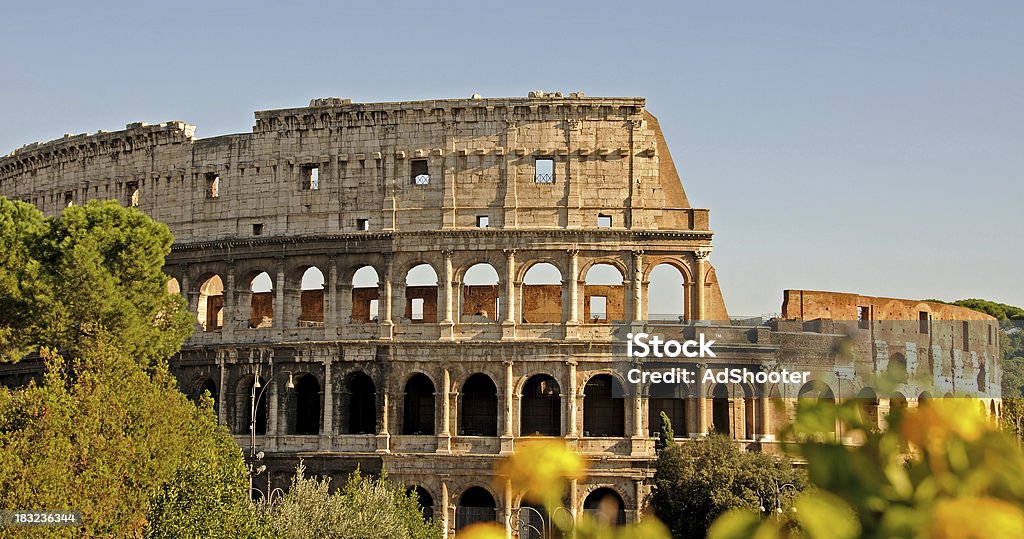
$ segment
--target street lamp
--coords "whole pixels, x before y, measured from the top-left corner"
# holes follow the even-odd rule
[[[799,491],[799,487],[793,484],[789,483],[778,484],[776,481],[772,480],[772,485],[775,496],[775,505],[774,512],[778,514],[783,514],[781,496],[784,490],[788,489],[792,489],[795,493]],[[760,512],[768,512],[768,510],[765,506],[764,502],[764,498],[762,495],[762,504],[760,507]],[[791,511],[796,512],[795,506]]]
[[[284,373],[288,373],[288,379],[286,385],[286,389],[291,390],[295,388],[292,371],[280,371],[276,374],[272,374],[268,379],[265,386],[260,383],[260,370],[258,369],[253,373],[254,379],[252,386],[250,406],[250,442],[249,461],[247,464],[249,475],[250,497],[253,490],[253,477],[261,473],[266,470],[266,465],[261,465],[257,468],[253,467],[256,460],[262,460],[264,453],[256,451],[256,411],[260,401],[269,387],[274,378]]]

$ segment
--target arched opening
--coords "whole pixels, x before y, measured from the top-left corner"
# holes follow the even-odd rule
[[[410,269],[407,274],[405,292],[405,318],[414,323],[437,323],[438,278],[435,270],[428,264],[420,264]]]
[[[725,384],[716,384],[712,393],[712,430],[716,433],[732,437],[731,412],[731,400],[728,388]]]
[[[906,358],[902,353],[894,353],[890,355],[887,367],[887,373],[891,380],[896,383],[905,383],[908,378],[908,370]]]
[[[665,414],[669,420],[673,431],[684,436],[689,432],[689,426],[686,421],[688,388],[685,384],[654,383],[650,385],[648,404],[648,423],[650,435],[654,437],[660,436],[664,427],[661,413]]]
[[[376,432],[376,404],[375,385],[373,381],[367,374],[360,372],[354,372],[347,377],[343,398],[344,422],[342,429],[343,434],[372,434]]]
[[[420,486],[413,486],[407,489],[407,492],[416,496],[416,500],[423,516],[428,521],[433,521],[434,505],[433,498],[427,490]]]
[[[498,273],[490,264],[480,263],[472,266],[467,270],[463,278],[462,289],[461,322],[479,322],[494,321],[498,320],[499,302],[499,296]]]
[[[551,436],[561,436],[561,416],[560,389],[556,380],[548,375],[541,374],[533,376],[526,381],[522,391],[520,429],[522,436],[536,435]]]
[[[622,388],[610,374],[599,374],[592,377],[584,387],[584,414],[583,424],[584,436],[603,437],[624,437],[624,424],[625,408]]]
[[[310,374],[304,374],[297,377],[294,381],[294,389],[289,396],[289,434],[300,435],[314,435],[320,433],[321,406],[320,385],[316,377]]]
[[[244,375],[242,382],[236,395],[236,408],[241,412],[238,416],[240,420],[236,430],[240,434],[250,434],[254,430],[256,435],[266,435],[268,426],[268,407],[269,395],[263,390],[266,386],[266,379],[259,377],[259,383],[255,390],[256,403],[255,414],[253,414],[253,383],[254,379],[252,375]]]
[[[251,310],[250,317],[250,328],[268,328],[273,326],[274,306],[274,302],[273,281],[268,273],[264,271],[255,276],[250,283],[251,298],[250,303]]]
[[[405,386],[404,401],[404,409],[402,433],[406,435],[434,435],[435,408],[435,389],[431,380],[425,374],[417,373],[408,380]]]
[[[456,531],[478,522],[495,522],[497,516],[495,499],[487,490],[481,487],[472,487],[464,492],[460,497],[456,509]]]
[[[889,415],[891,416],[898,417],[904,413],[908,408],[907,398],[901,392],[896,392],[889,398]]]
[[[986,391],[986,367],[983,361],[980,365],[977,376],[977,386],[979,393],[983,395]]]
[[[204,394],[208,394],[213,401],[213,409],[215,413],[218,411],[219,397],[217,386],[212,378],[206,378],[200,381],[196,384],[192,399],[198,403]]]
[[[611,527],[624,525],[626,522],[625,505],[621,497],[614,489],[603,487],[594,490],[586,497],[583,507],[584,511],[602,525]]]
[[[512,528],[514,537],[521,539],[544,539],[550,537],[564,537],[552,523],[548,514],[542,504],[536,504],[522,503],[513,514]]]
[[[685,321],[685,288],[683,274],[678,268],[670,264],[662,263],[654,267],[649,274],[649,283],[646,296],[648,300],[647,307],[647,319],[656,320]]]
[[[624,294],[623,277],[621,273],[616,267],[609,264],[596,264],[590,267],[586,275],[584,289],[584,310],[585,320],[589,323],[608,323],[612,320],[624,320]]]
[[[379,277],[377,271],[371,266],[362,266],[353,274],[352,283],[352,306],[351,319],[353,323],[378,322],[380,309],[379,300]]]
[[[931,393],[928,391],[923,391],[918,395],[917,401],[918,407],[927,406],[929,402],[932,397]]]
[[[460,434],[468,436],[497,436],[497,411],[498,403],[496,387],[491,378],[484,374],[478,373],[471,376],[464,384],[462,390],[461,407],[459,416],[462,422]]]
[[[204,332],[220,330],[223,326],[224,288],[223,283],[219,275],[213,275],[204,281],[200,287],[197,314],[197,320]]]
[[[562,319],[562,276],[559,269],[555,265],[544,262],[535,264],[528,269],[524,277],[522,288],[521,319],[522,323],[560,323]]]
[[[300,313],[298,322],[300,326],[321,326],[324,321],[324,287],[325,279],[321,270],[314,265],[305,270],[301,278]]]
[[[865,420],[868,425],[870,430],[875,431],[880,428],[879,415],[879,400],[876,392],[870,387],[864,387],[857,393],[857,398],[861,408],[865,416]]]
[[[181,290],[179,281],[175,277],[170,277],[167,283],[166,287],[168,295],[173,295],[180,294]]]

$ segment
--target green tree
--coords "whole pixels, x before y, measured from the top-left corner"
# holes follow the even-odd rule
[[[385,539],[437,539],[442,535],[439,525],[425,519],[418,504],[415,493],[408,493],[390,481],[384,473],[376,477],[365,477],[358,469],[349,476],[341,491],[331,493],[329,478],[320,479],[305,476],[305,468],[300,463],[287,494],[270,509],[270,525],[276,536],[285,539],[304,539],[308,537],[335,539],[356,539],[370,537]]]
[[[31,205],[0,198],[0,260],[0,359],[15,360],[40,347],[52,347],[65,357],[78,357],[98,334],[114,343],[125,353],[147,366],[162,362],[176,352],[193,327],[182,297],[165,293],[168,279],[161,269],[165,258],[170,251],[172,237],[166,226],[154,221],[135,209],[122,207],[111,201],[69,207],[60,216],[46,219]]]
[[[670,528],[673,537],[704,537],[710,524],[720,515],[731,509],[742,508],[771,512],[777,509],[788,510],[795,493],[803,489],[805,479],[789,460],[766,454],[741,451],[736,442],[727,437],[715,434],[691,443],[681,444],[668,444],[658,455],[651,505],[656,516]]]
[[[248,499],[246,474],[241,452],[225,428],[218,426],[209,401],[199,408],[176,389],[176,381],[167,369],[166,358],[177,351],[192,325],[180,297],[166,294],[167,277],[161,270],[172,239],[166,228],[134,210],[111,203],[92,203],[67,209],[61,217],[46,219],[31,205],[0,199],[0,356],[15,361],[30,352],[37,353],[46,368],[41,380],[19,389],[0,388],[0,509],[62,509],[83,511],[84,527],[37,529],[39,536],[66,537],[233,537],[261,536],[261,524]],[[0,528],[0,536],[13,536],[15,528]]]

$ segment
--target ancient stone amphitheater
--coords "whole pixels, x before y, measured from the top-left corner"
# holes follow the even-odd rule
[[[772,451],[776,429],[792,415],[794,397],[861,398],[880,425],[888,408],[914,405],[931,395],[988,394],[1000,384],[995,320],[970,310],[934,303],[808,291],[786,291],[781,316],[770,320],[730,320],[710,259],[712,239],[708,210],[690,206],[659,125],[642,98],[602,98],[535,92],[526,98],[484,98],[365,104],[335,98],[313,100],[309,107],[257,112],[253,132],[195,140],[193,126],[180,122],[129,125],[122,131],[76,135],[25,146],[0,159],[0,195],[33,203],[49,215],[90,199],[117,199],[167,224],[177,238],[166,266],[170,292],[184,294],[195,317],[195,332],[172,364],[184,392],[211,392],[217,413],[248,453],[262,451],[267,470],[253,480],[262,493],[286,485],[299,458],[310,472],[342,479],[351,469],[380,470],[419,492],[423,506],[450,532],[475,520],[497,520],[513,531],[537,516],[519,511],[521,494],[492,474],[496,460],[530,437],[560,437],[590,460],[590,476],[573,484],[565,505],[573,512],[597,510],[602,499],[614,501],[620,523],[640,517],[653,473],[654,439],[666,411],[681,438],[713,431],[729,434],[750,450]],[[705,332],[721,343],[717,361],[770,371],[783,363],[813,371],[813,381],[797,390],[747,384],[684,384],[661,394],[621,392],[628,386],[614,348],[630,327],[678,339]],[[934,377],[928,388],[909,380],[890,396],[873,390],[875,375],[891,366]],[[9,386],[38,374],[38,365],[26,360],[0,371]],[[990,396],[979,401],[988,414],[998,415],[999,400]],[[842,339],[852,339],[854,355],[840,353]]]

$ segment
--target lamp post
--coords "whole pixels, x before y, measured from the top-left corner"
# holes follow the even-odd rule
[[[775,497],[775,514],[782,514],[782,505],[781,496],[783,491],[787,489],[792,489],[794,493],[799,491],[799,487],[790,483],[786,483],[780,484],[773,480],[772,481]],[[764,499],[762,495],[762,504],[759,509],[763,512],[768,512],[768,510],[764,504]],[[791,510],[796,511],[795,507]]]
[[[254,489],[253,484],[253,477],[265,471],[266,465],[261,465],[255,469],[255,460],[262,460],[264,455],[262,451],[256,452],[256,411],[260,401],[276,376],[286,373],[288,374],[288,380],[286,384],[286,389],[291,390],[295,388],[291,371],[280,371],[276,374],[272,374],[267,380],[265,385],[260,383],[260,371],[258,368],[253,375],[254,378],[252,386],[250,406],[250,442],[249,461],[247,465],[249,476],[250,498]]]

